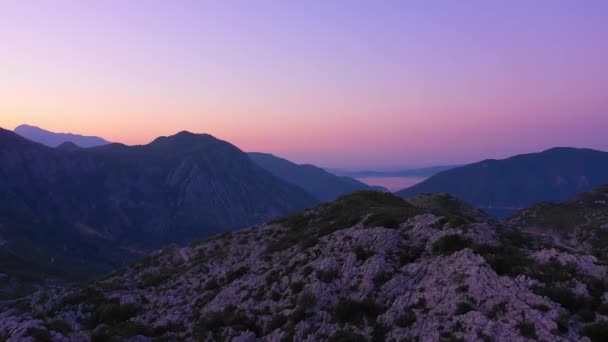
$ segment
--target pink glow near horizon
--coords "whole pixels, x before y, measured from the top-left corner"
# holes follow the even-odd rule
[[[608,3],[601,1],[512,1],[502,4],[484,1],[457,2],[431,1],[418,4],[405,2],[313,1],[303,3],[243,2],[236,4],[187,1],[174,2],[98,1],[59,1],[51,3],[10,0],[2,4],[0,22],[0,126],[10,129],[25,122],[51,130],[103,136],[107,139],[132,144],[146,143],[160,135],[170,135],[182,130],[210,133],[245,150],[271,152],[292,160],[325,166],[358,168],[463,163],[562,146],[608,149],[608,95]]]

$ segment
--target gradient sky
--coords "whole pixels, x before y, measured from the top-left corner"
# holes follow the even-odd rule
[[[160,135],[169,135],[181,130],[210,133],[247,151],[269,151],[297,162],[308,162],[329,167],[378,168],[471,162],[560,146],[589,147],[608,151],[608,1],[577,0],[493,1],[229,1],[85,1],[47,1],[7,0],[0,2],[0,127],[11,129],[24,122],[52,130],[98,135],[129,144],[145,143]]]

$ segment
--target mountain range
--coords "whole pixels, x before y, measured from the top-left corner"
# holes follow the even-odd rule
[[[64,278],[73,279],[114,269],[169,243],[184,243],[219,232],[253,225],[315,205],[319,201],[300,188],[280,180],[256,164],[243,152],[234,146],[209,135],[184,132],[168,137],[161,137],[146,145],[130,146],[111,144],[90,148],[80,148],[67,142],[54,149],[28,140],[12,132],[0,129],[0,226],[1,273],[27,280],[33,274],[42,279]]]
[[[426,194],[415,196],[408,201],[388,193],[367,191],[357,192],[288,217],[231,233],[226,233],[182,247],[171,246],[96,280],[72,286],[50,287],[5,305],[0,314],[0,336],[10,340],[60,341],[67,340],[116,341],[186,340],[215,341],[604,341],[608,330],[607,265],[593,254],[587,253],[586,227],[601,228],[607,224],[607,190],[600,189],[564,203],[569,212],[554,217],[555,208],[543,207],[522,211],[516,221],[499,221],[447,194]],[[555,229],[564,233],[575,231],[580,244],[566,245],[551,234]],[[576,212],[575,221],[561,220]]]
[[[91,147],[107,145],[109,142],[102,138],[94,136],[86,136],[69,133],[56,133],[37,127],[23,124],[15,128],[14,132],[30,140],[52,147],[57,147],[64,143],[69,142],[81,147]]]
[[[441,172],[418,184],[396,193],[405,198],[424,193],[445,192],[498,216],[508,216],[517,210],[538,202],[549,201],[557,202],[565,200],[579,193],[589,191],[608,182],[608,153],[589,149],[565,148],[554,148],[538,153],[524,154],[501,160],[486,160]]]
[[[290,183],[300,187],[322,201],[329,202],[334,200],[341,195],[351,193],[358,190],[370,190],[387,191],[384,187],[370,186],[350,177],[341,177],[330,173],[319,167],[309,164],[299,165],[267,153],[257,153],[253,152],[248,154],[250,158],[260,166],[267,170],[277,177]]]

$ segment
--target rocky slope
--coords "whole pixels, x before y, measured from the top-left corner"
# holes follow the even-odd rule
[[[563,148],[554,148],[543,152],[519,155],[501,160],[486,160],[442,172],[418,184],[396,193],[406,198],[421,193],[445,192],[500,217],[509,216],[517,210],[542,201],[564,201],[575,195],[591,190],[608,182],[608,153],[589,149]]]
[[[116,340],[147,341],[151,340],[320,341],[567,341],[602,340],[608,328],[608,305],[605,291],[607,268],[593,256],[570,250],[514,228],[509,228],[447,195],[426,195],[408,202],[387,193],[359,192],[290,217],[236,232],[223,234],[185,247],[172,246],[96,281],[74,286],[49,288],[6,306],[0,317],[0,333],[10,340],[99,341]]]
[[[316,205],[318,201],[301,189],[280,180],[252,162],[245,153],[228,143],[210,136],[183,132],[170,137],[162,137],[144,146],[129,146],[114,144],[85,149],[67,145],[51,148],[27,140],[12,132],[0,129],[0,256],[0,273],[10,278],[5,282],[0,281],[0,297],[3,289],[24,288],[14,278],[35,283],[48,278],[63,278],[76,279],[113,269],[172,242],[183,243],[224,231],[253,225]]]
[[[386,191],[386,189],[379,187],[373,187],[363,183],[353,178],[336,176],[316,166],[308,164],[299,165],[267,153],[249,152],[249,157],[260,166],[270,172],[277,177],[291,184],[298,186],[320,200],[325,202],[329,202],[334,200],[341,195],[348,194],[358,190],[375,190]]]

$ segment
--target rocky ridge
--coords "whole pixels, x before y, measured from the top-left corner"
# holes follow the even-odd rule
[[[430,195],[407,202],[393,195],[374,192],[358,192],[287,218],[236,232],[223,234],[185,247],[172,246],[93,282],[75,286],[49,288],[6,306],[0,317],[0,333],[9,340],[97,341],[108,340],[149,341],[153,340],[314,341],[600,341],[608,328],[608,308],[606,292],[606,267],[594,256],[572,251],[514,227],[507,227],[447,195]]]

